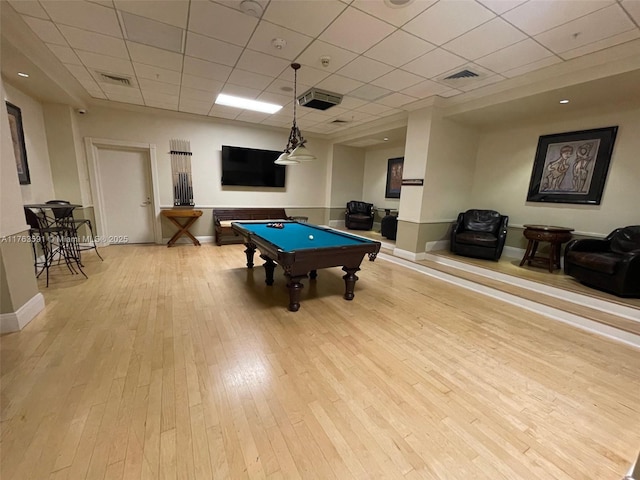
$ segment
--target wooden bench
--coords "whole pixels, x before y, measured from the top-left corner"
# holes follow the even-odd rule
[[[223,241],[226,243],[242,243],[242,237],[238,235],[231,227],[232,221],[253,220],[285,220],[289,218],[283,208],[229,208],[225,209],[213,209],[213,215],[215,235],[215,241],[218,246],[222,245]]]

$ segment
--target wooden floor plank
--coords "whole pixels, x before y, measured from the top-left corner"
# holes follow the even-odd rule
[[[317,280],[304,280],[300,312],[289,312],[285,276],[277,269],[274,286],[266,286],[262,267],[246,270],[243,245],[203,245],[199,247],[126,245],[101,248],[105,262],[88,253],[85,260],[88,280],[62,271],[53,274],[49,288],[42,288],[47,308],[22,331],[0,336],[0,475],[3,480],[49,479],[163,479],[192,478],[239,479],[351,478],[454,480],[472,478],[499,480],[620,480],[637,457],[640,436],[640,350],[386,261],[363,262],[353,301],[344,301],[341,269],[321,270]],[[532,278],[550,274],[531,271]]]

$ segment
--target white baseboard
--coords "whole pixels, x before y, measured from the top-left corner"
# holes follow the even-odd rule
[[[201,243],[213,243],[214,241],[214,236],[196,236],[196,239]],[[193,244],[192,240],[190,238],[186,237],[182,238],[181,236],[175,243],[176,244]],[[170,238],[163,238],[162,240],[162,244],[166,244],[169,242]]]
[[[41,293],[37,293],[21,307],[16,312],[0,314],[0,334],[19,331],[23,329],[28,323],[44,309],[45,305],[44,298]]]

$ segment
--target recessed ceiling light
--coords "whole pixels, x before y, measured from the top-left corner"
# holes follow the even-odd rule
[[[383,140],[383,141],[387,141],[390,139],[388,137],[384,137]]]
[[[255,111],[272,114],[282,109],[282,106],[239,97],[232,96],[224,94],[219,94],[215,102],[216,104],[223,105]]]
[[[29,74],[22,72],[18,72],[17,75],[21,77],[28,78],[29,76]]]
[[[561,99],[559,103],[561,104],[565,104],[569,103],[569,100],[565,99],[562,100]]]

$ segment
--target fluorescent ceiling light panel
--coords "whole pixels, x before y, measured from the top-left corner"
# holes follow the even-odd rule
[[[277,112],[282,109],[282,106],[274,104],[247,99],[224,94],[219,94],[215,102],[216,104],[230,106],[232,107],[272,114]]]

